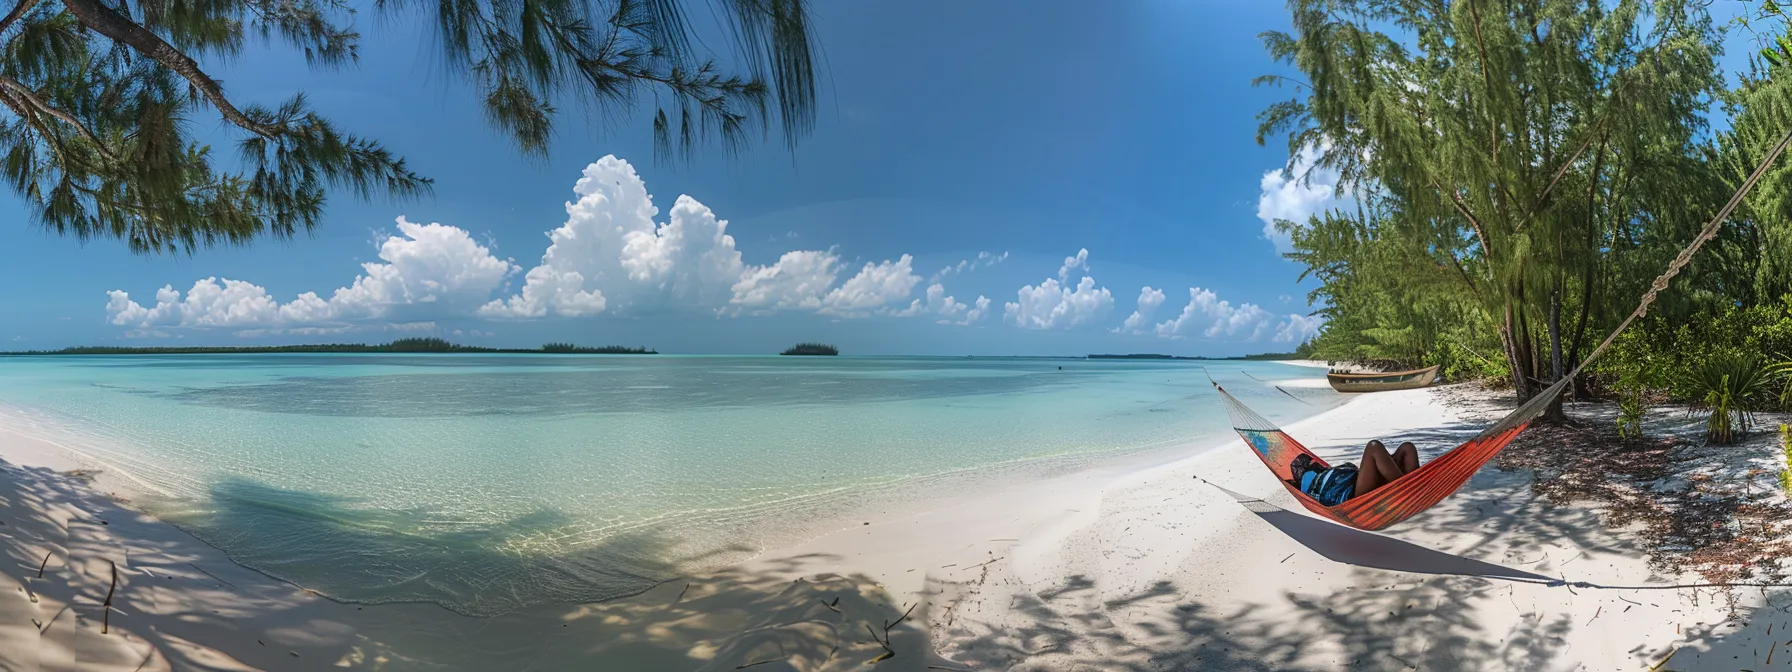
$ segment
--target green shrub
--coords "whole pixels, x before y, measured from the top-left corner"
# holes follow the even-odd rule
[[[1748,432],[1753,419],[1753,411],[1761,408],[1771,379],[1770,371],[1756,354],[1731,351],[1713,356],[1692,368],[1682,382],[1682,388],[1692,395],[1691,411],[1708,413],[1707,428],[1707,442],[1715,444],[1727,444]]]
[[[1783,490],[1788,497],[1792,497],[1792,425],[1782,424],[1779,429],[1782,448],[1782,455],[1785,465],[1779,473],[1780,482]]]
[[[1687,373],[1708,367],[1713,362],[1745,354],[1754,355],[1762,360],[1787,358],[1785,353],[1792,353],[1792,295],[1779,302],[1746,308],[1736,307],[1695,315],[1670,325],[1661,319],[1639,324],[1620,336],[1611,349],[1594,367],[1597,376],[1613,387],[1636,385],[1664,393],[1672,400],[1680,402],[1702,402],[1710,390]],[[1792,388],[1786,388],[1778,399],[1755,399],[1756,403],[1792,404]],[[1766,367],[1767,377],[1792,377],[1792,365],[1782,368]]]
[[[1792,411],[1792,359],[1787,360],[1769,366],[1769,374],[1779,379],[1781,388],[1778,397],[1778,402],[1782,410]]]
[[[1617,430],[1620,437],[1637,438],[1642,436],[1642,422],[1648,409],[1648,392],[1639,386],[1626,386],[1619,389],[1619,413],[1617,421]]]

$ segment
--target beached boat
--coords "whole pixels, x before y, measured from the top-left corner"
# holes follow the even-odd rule
[[[1433,383],[1439,371],[1440,366],[1433,366],[1423,369],[1393,372],[1359,373],[1349,373],[1327,372],[1327,380],[1336,391],[1349,393],[1372,392],[1410,389],[1424,387]]]

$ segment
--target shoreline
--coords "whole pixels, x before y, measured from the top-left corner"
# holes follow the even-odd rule
[[[39,521],[36,539],[9,538],[5,550],[23,565],[33,564],[27,556],[52,555],[44,581],[54,581],[58,562],[82,551],[56,539],[58,526],[67,529],[69,520],[87,519],[108,520],[101,543],[121,549],[146,546],[167,550],[157,555],[119,550],[121,597],[132,594],[133,573],[143,567],[136,581],[152,581],[157,576],[182,583],[177,597],[159,585],[156,600],[188,604],[191,612],[254,613],[274,630],[291,630],[292,611],[313,622],[333,623],[351,632],[380,632],[382,623],[407,623],[421,632],[394,633],[383,647],[392,655],[421,650],[456,650],[461,638],[445,634],[475,627],[482,631],[550,628],[575,614],[591,615],[637,610],[645,604],[686,601],[707,589],[709,597],[731,604],[753,598],[771,576],[782,586],[797,577],[835,576],[859,596],[860,608],[890,622],[900,618],[890,603],[910,604],[915,587],[886,570],[889,564],[829,561],[867,552],[860,541],[835,535],[887,530],[901,514],[864,516],[880,522],[853,527],[846,520],[803,541],[760,550],[733,568],[661,581],[635,595],[582,605],[545,604],[490,618],[462,615],[432,602],[360,603],[334,599],[272,574],[234,561],[221,549],[132,505],[116,492],[131,490],[119,480],[130,477],[88,452],[39,435],[45,428],[14,412],[0,430],[0,498],[9,500],[21,487],[54,491],[55,497],[29,497],[67,510]],[[1189,459],[1185,452],[1213,450],[1225,437],[1203,437],[1101,457],[1099,453],[1070,456],[1075,465],[1046,465],[1058,472],[984,493],[955,495],[908,502],[903,509],[933,516],[957,511],[940,528],[953,529],[975,502],[1016,492],[1035,498],[1059,493],[1065,483],[1092,483]],[[182,638],[208,649],[208,656],[224,656],[263,669],[306,668],[277,657],[250,661],[267,643],[247,651],[206,639]],[[73,604],[84,604],[101,583],[109,584],[110,576],[98,576],[90,563],[74,562],[62,577]],[[287,649],[304,660],[327,655],[339,662],[363,659],[358,647],[327,638]],[[927,650],[928,632],[916,629],[891,635],[917,652]],[[147,626],[158,631],[182,631],[180,627],[152,617]],[[129,628],[137,618],[114,612],[113,628]],[[17,511],[0,510],[0,522],[28,518]],[[719,632],[704,640],[736,638],[748,632]],[[18,586],[44,594],[34,577]],[[159,555],[188,558],[184,563],[154,559]],[[629,653],[599,657],[634,662]],[[483,646],[494,646],[506,638],[478,639]],[[148,653],[166,657],[167,644]],[[1037,520],[1048,523],[1057,516],[1045,512]],[[6,531],[15,533],[26,527],[15,523]],[[1038,463],[1062,458],[1038,458],[1027,462]],[[79,469],[87,472],[79,477],[66,472]],[[680,594],[662,595],[676,585]],[[629,636],[598,629],[601,635]]]
[[[1580,591],[1462,576],[1356,566],[1328,558],[1195,476],[1291,510],[1296,524],[1307,517],[1235,438],[1185,446],[1193,453],[1151,464],[1111,464],[861,521],[729,568],[661,583],[637,595],[598,603],[543,605],[491,618],[464,617],[432,603],[352,604],[333,600],[230,561],[222,552],[175,527],[110,501],[82,480],[42,466],[16,466],[23,439],[0,434],[0,541],[14,564],[0,585],[0,668],[177,669],[202,665],[227,669],[312,669],[329,664],[354,669],[547,669],[598,662],[618,669],[725,670],[773,660],[767,669],[846,670],[894,652],[878,669],[1077,669],[1086,667],[1260,669],[1402,668],[1386,655],[1450,668],[1446,653],[1497,661],[1520,655],[1540,669],[1631,669],[1652,664],[1673,647],[1723,640],[1727,610],[1696,591]],[[1395,539],[1426,552],[1557,578],[1606,584],[1659,583],[1622,532],[1607,530],[1588,509],[1544,506],[1527,493],[1526,476],[1488,468],[1434,511],[1370,539]],[[1417,436],[1427,459],[1479,427],[1470,409],[1447,404],[1434,389],[1361,396],[1286,427],[1324,457],[1349,459],[1367,437]],[[113,564],[118,567],[118,598],[106,624],[104,600]],[[45,578],[34,576],[47,550]]]
[[[905,511],[973,510],[970,503],[1014,493],[1054,489],[1059,484],[1128,473],[1186,459],[1189,453],[1211,451],[1231,435],[1229,431],[1125,448],[1094,449],[1004,461],[932,473],[903,476],[895,480],[834,491],[800,495],[770,503],[725,512],[751,527],[755,518],[800,519],[810,515],[820,521],[791,527],[764,522],[768,533],[747,535],[755,546],[734,548],[738,560],[700,566],[669,564],[675,571],[631,591],[591,603],[628,599],[663,584],[755,562],[841,531],[856,529],[866,520],[881,521]],[[231,562],[267,578],[337,603],[364,607],[393,604],[430,605],[464,618],[490,618],[491,614],[469,613],[430,599],[367,600],[331,594],[283,574],[231,556],[230,552],[180,523],[158,516],[156,507],[144,505],[154,500],[179,501],[173,494],[105,458],[114,449],[81,442],[81,438],[100,440],[104,437],[64,434],[70,429],[51,418],[35,418],[30,411],[0,404],[0,464],[47,469],[80,480],[91,495],[176,531],[224,555]],[[580,602],[539,602],[523,605],[524,611]]]

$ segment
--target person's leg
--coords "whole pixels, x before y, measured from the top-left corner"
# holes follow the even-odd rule
[[[1416,446],[1411,442],[1405,442],[1397,448],[1392,457],[1399,466],[1403,474],[1415,471],[1419,465],[1419,459]]]
[[[1372,440],[1366,446],[1359,466],[1354,494],[1358,496],[1374,490],[1399,477],[1405,473],[1386,450],[1384,445],[1379,440]]]

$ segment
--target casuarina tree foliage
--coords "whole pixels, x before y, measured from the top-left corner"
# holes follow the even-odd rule
[[[280,101],[238,100],[206,68],[242,52],[252,39],[266,39],[301,52],[313,68],[344,68],[357,61],[356,11],[346,0],[15,0],[0,22],[0,124],[0,166],[10,187],[30,205],[32,216],[49,230],[83,239],[114,238],[143,253],[180,252],[220,243],[239,244],[264,237],[284,238],[316,226],[332,189],[362,197],[412,197],[427,192],[432,183],[375,140],[358,136],[314,112],[302,93]],[[779,125],[785,142],[795,144],[813,125],[815,90],[810,23],[805,0],[713,0],[735,48],[728,67],[698,51],[683,1],[667,0],[376,0],[370,10],[385,20],[434,23],[435,46],[451,71],[468,79],[491,125],[529,155],[546,156],[562,106],[615,113],[647,99],[657,106],[652,125],[662,157],[689,153],[710,139],[732,150]],[[191,136],[193,126],[220,122],[237,138],[234,151],[219,151]]]

